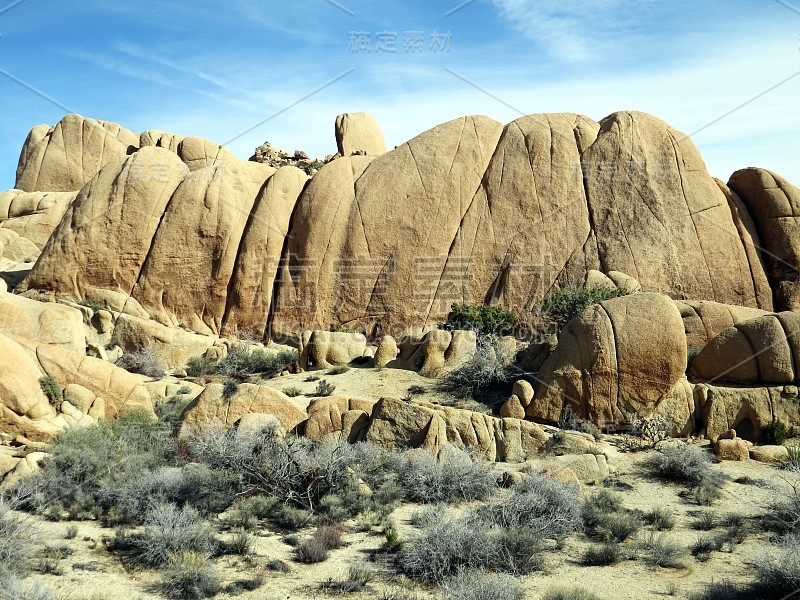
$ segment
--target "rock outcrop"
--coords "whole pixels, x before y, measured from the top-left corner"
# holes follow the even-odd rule
[[[448,442],[459,448],[470,448],[488,461],[509,462],[522,462],[539,454],[547,439],[543,430],[536,424],[511,418],[499,419],[478,413],[421,402],[406,403],[398,399],[383,398],[375,405],[364,439],[390,449],[424,448],[437,454]]]
[[[527,409],[528,418],[557,423],[567,405],[575,415],[610,429],[625,429],[633,419],[659,414],[671,419],[676,433],[690,432],[693,427],[694,402],[689,385],[685,378],[687,355],[683,323],[677,308],[668,297],[649,292],[617,298],[589,307],[567,324],[560,334],[557,348],[544,364],[536,379],[534,397]]]
[[[706,381],[725,381],[746,384],[790,384],[800,382],[800,314],[792,311],[765,315],[741,322],[721,332],[706,345],[693,362],[691,372],[693,376]]]
[[[337,116],[335,123],[335,135],[339,154],[344,157],[360,154],[377,156],[387,152],[386,143],[380,128],[374,118],[369,113],[346,113]]]
[[[30,241],[40,250],[58,225],[69,207],[77,196],[77,192],[26,192],[16,189],[0,193],[0,228],[9,230]]]
[[[23,287],[75,300],[98,299],[114,310],[211,335],[237,330],[298,342],[302,331],[347,329],[378,337],[390,335],[400,340],[411,328],[441,322],[453,303],[496,304],[520,313],[532,310],[546,293],[597,272],[613,284],[661,293],[681,301],[688,298],[772,311],[771,281],[792,298],[793,280],[761,255],[760,240],[782,245],[790,233],[787,217],[796,192],[789,184],[757,170],[732,177],[729,188],[710,177],[692,141],[653,116],[622,111],[597,122],[576,114],[529,115],[504,126],[486,117],[464,117],[436,127],[385,154],[379,147],[361,149],[381,156],[346,156],[330,161],[311,179],[293,166],[279,169],[240,160],[212,141],[152,131],[136,136],[117,127],[71,116],[52,129],[34,128],[22,153],[20,181],[42,180],[19,188],[28,192],[59,176],[45,191],[81,189]],[[376,137],[377,125],[351,114],[338,120],[340,142]],[[79,176],[64,167],[55,150],[63,146],[70,157],[89,155]],[[113,132],[97,138],[75,134],[86,128]],[[792,264],[791,247],[777,257]]]
[[[138,148],[139,136],[116,124],[87,118],[72,114],[64,117],[59,123],[52,127],[41,125],[31,130],[22,149],[16,174],[16,188],[28,192],[77,192],[88,182],[108,163],[121,161]]]

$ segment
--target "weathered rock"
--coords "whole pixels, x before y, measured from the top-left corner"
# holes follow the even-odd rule
[[[522,462],[538,454],[546,441],[547,435],[534,423],[511,418],[500,419],[469,411],[438,406],[423,402],[406,403],[400,400],[384,398],[375,405],[366,434],[364,439],[390,449],[415,448],[424,448],[436,453],[448,442],[459,448],[470,448],[489,461]]]
[[[369,415],[374,407],[375,401],[334,396],[312,400],[307,409],[308,419],[305,430],[306,437],[313,440],[330,440],[354,442],[361,441],[369,422]]]
[[[39,250],[34,243],[15,232],[10,229],[0,228],[0,258],[19,263],[32,263],[39,257]]]
[[[516,380],[512,389],[512,395],[517,396],[523,408],[527,408],[533,400],[534,396],[534,390],[531,384],[525,380]]]
[[[515,395],[511,395],[503,404],[500,409],[500,416],[506,418],[525,419],[525,408],[523,407],[519,397]]]
[[[696,301],[684,300],[675,302],[681,314],[684,324],[688,347],[698,351],[703,349],[709,341],[727,329],[739,323],[768,314],[770,314],[762,310],[748,307],[730,305],[707,301]]]
[[[172,194],[189,171],[174,153],[156,147],[147,147],[135,153],[122,164],[114,162],[107,165],[83,188],[43,250],[42,255],[28,278],[17,290],[36,289],[53,292],[58,296],[74,299],[95,299],[104,301],[114,310],[123,311],[140,276],[145,259],[150,253],[152,241]],[[183,257],[169,261],[163,257],[170,265],[173,275],[177,274],[176,264],[186,264]],[[180,247],[177,239],[171,250],[173,256]]]
[[[374,358],[374,366],[377,368],[384,368],[397,358],[399,353],[399,349],[395,340],[391,335],[386,335],[382,337]]]
[[[614,284],[617,289],[623,290],[634,293],[642,291],[642,286],[636,279],[624,273],[617,271],[609,271],[608,276]]]
[[[121,161],[138,146],[139,136],[114,123],[99,121],[73,114],[66,116],[54,127],[38,126],[31,130],[21,152],[16,174],[16,188],[28,192],[74,192],[79,190],[100,171],[103,166],[113,161]]]
[[[77,192],[25,192],[15,189],[0,193],[0,227],[7,229],[30,241],[40,250],[44,245],[77,195]]]
[[[560,334],[557,349],[544,364],[537,378],[534,399],[526,410],[529,418],[557,423],[565,406],[569,405],[577,417],[587,419],[603,427],[623,427],[634,418],[662,414],[672,421],[676,431],[691,430],[694,405],[690,389],[685,381],[686,348],[683,324],[678,310],[668,297],[656,294],[643,293],[613,299],[588,308],[567,324]]]
[[[363,356],[366,351],[367,341],[363,334],[357,333],[318,331],[305,332],[303,336],[303,345],[300,352],[299,363],[301,368],[313,370],[318,369],[326,369],[336,365],[346,365],[356,358]]]
[[[0,333],[22,337],[37,342],[61,346],[69,350],[84,353],[86,348],[86,335],[82,314],[78,310],[59,304],[37,301],[7,293],[0,293]]]
[[[380,128],[374,118],[369,113],[346,113],[337,116],[335,124],[335,135],[339,154],[344,157],[348,157],[360,152],[366,155],[381,155],[387,152],[386,144]]]
[[[800,314],[792,312],[769,314],[738,323],[721,332],[706,345],[693,362],[691,372],[693,376],[706,381],[727,381],[741,383],[787,384],[797,382],[800,376]]]
[[[535,462],[536,468],[543,470],[547,474],[563,481],[570,481],[574,476],[582,483],[599,483],[609,475],[609,468],[604,455],[583,454],[579,455],[566,455]]]
[[[789,461],[789,454],[788,449],[784,446],[766,445],[764,446],[755,446],[749,449],[749,457],[754,460],[764,463],[783,463]]]
[[[229,398],[223,398],[223,384],[211,384],[206,387],[204,392],[189,404],[180,417],[180,435],[200,433],[213,428],[230,427],[246,415],[255,413],[275,416],[281,423],[285,431],[290,432],[306,420],[306,412],[283,393],[271,387],[263,385],[241,384],[235,394]]]
[[[692,298],[771,309],[771,296],[763,285],[755,284],[754,273],[760,266],[750,264],[724,194],[709,175],[697,149],[689,138],[652,116],[636,112],[620,112],[603,119],[597,139],[581,157],[590,211],[601,264],[605,272],[620,271],[634,277],[646,291],[660,291],[678,298]],[[763,271],[755,276],[764,278]]]
[[[735,429],[739,438],[757,443],[761,438],[763,428],[777,419],[789,425],[800,424],[800,404],[796,386],[774,387],[719,387],[703,384],[695,386],[695,399],[703,414],[702,421],[705,426],[706,438],[715,439],[731,429]]]
[[[16,486],[19,482],[40,472],[41,468],[40,463],[49,456],[46,452],[31,452],[17,462],[13,470],[6,475],[0,487],[0,493],[6,492]]]
[[[177,153],[180,144],[184,138],[175,134],[154,130],[148,130],[140,134],[139,139],[139,147],[153,146],[167,149],[173,152]]]
[[[714,446],[714,454],[719,460],[726,461],[743,461],[749,459],[749,448],[745,440],[738,439],[720,439]]]
[[[771,283],[776,286],[783,281],[797,282],[800,265],[800,225],[797,220],[800,215],[800,190],[775,173],[760,168],[749,168],[735,172],[727,184],[741,199],[755,222],[761,243],[764,249],[764,260]],[[778,307],[779,311],[785,307]]]

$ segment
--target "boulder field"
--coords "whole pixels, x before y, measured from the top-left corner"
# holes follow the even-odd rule
[[[480,343],[474,332],[437,330],[454,303],[500,306],[525,319],[547,294],[577,283],[635,292],[590,306],[565,325],[558,336],[524,348],[512,338],[497,340],[510,354],[523,353],[526,371],[497,417],[392,398],[318,398],[308,405],[263,386],[244,384],[231,402],[219,384],[206,385],[182,416],[182,432],[212,424],[245,428],[270,424],[320,439],[373,440],[388,446],[440,449],[446,442],[473,447],[489,460],[523,460],[539,452],[547,438],[532,421],[556,423],[566,411],[613,431],[641,417],[664,416],[677,436],[703,432],[714,439],[735,428],[743,438],[757,442],[763,427],[777,419],[800,426],[797,387],[800,383],[800,229],[800,191],[775,173],[755,167],[736,171],[726,183],[712,178],[691,139],[650,114],[625,111],[596,121],[578,114],[533,114],[504,125],[485,116],[466,116],[438,126],[389,151],[377,122],[364,112],[339,115],[334,128],[338,152],[301,170],[304,161],[265,161],[268,143],[247,162],[212,141],[152,130],[137,134],[113,123],[68,114],[56,126],[36,126],[27,137],[19,159],[15,189],[0,193],[0,347],[0,429],[7,434],[42,441],[67,426],[112,417],[127,408],[154,410],[145,379],[110,364],[122,354],[150,346],[178,377],[191,357],[222,358],[234,337],[292,345],[299,350],[299,369],[317,370],[350,363],[415,371],[436,378],[473,357]],[[48,400],[37,382],[51,376],[62,389],[64,402]]]

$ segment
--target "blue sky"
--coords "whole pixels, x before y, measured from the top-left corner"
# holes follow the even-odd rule
[[[525,112],[580,112],[598,120],[616,110],[631,109],[651,112],[693,137],[714,176],[725,179],[737,168],[763,165],[800,184],[800,0],[704,0],[661,2],[649,0],[475,0],[453,11],[464,0],[432,0],[408,3],[359,0],[307,0],[303,2],[113,1],[0,0],[0,68],[24,84],[0,74],[0,189],[12,188],[19,151],[29,129],[38,123],[55,123],[68,111],[119,123],[134,131],[158,129],[225,142],[243,159],[266,140],[287,150],[302,149],[319,156],[336,151],[332,125],[338,112],[371,111],[382,126],[390,148],[443,121],[467,114],[485,114],[505,123]],[[369,52],[352,41],[369,40]],[[24,87],[33,87],[50,100]]]

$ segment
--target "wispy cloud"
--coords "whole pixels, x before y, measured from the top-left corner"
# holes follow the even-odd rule
[[[641,26],[644,10],[657,6],[654,0],[573,0],[566,2],[544,2],[540,0],[491,0],[504,20],[552,56],[570,62],[584,62],[600,59],[612,47],[619,48],[627,39],[634,40],[637,36],[637,22]]]

